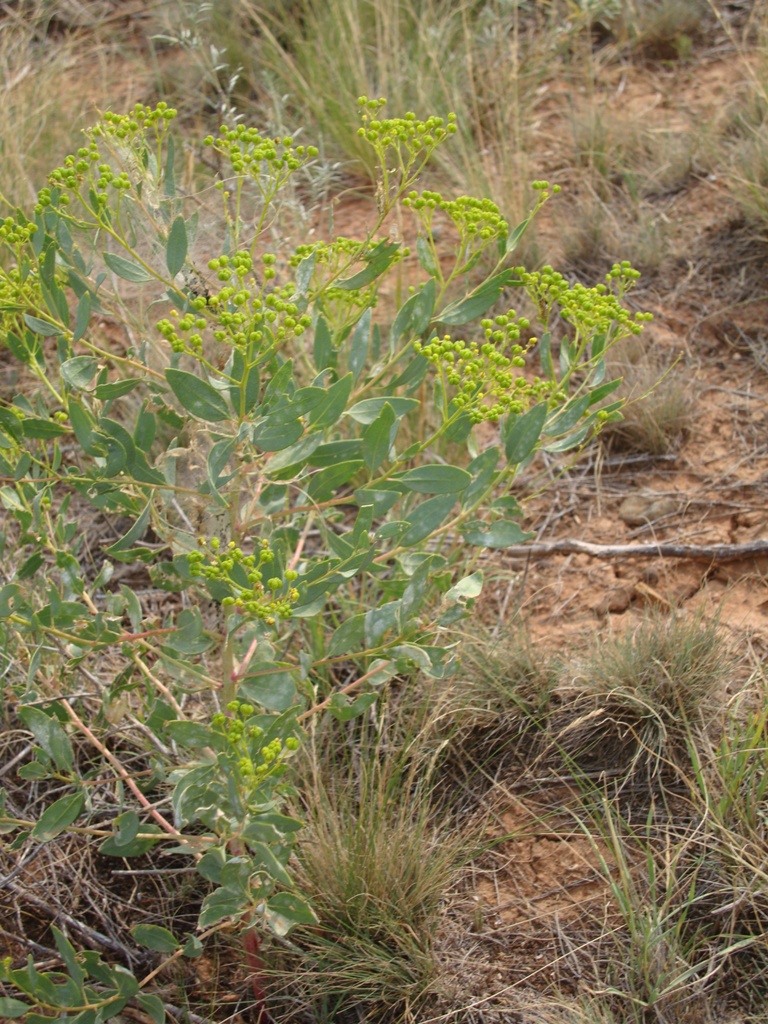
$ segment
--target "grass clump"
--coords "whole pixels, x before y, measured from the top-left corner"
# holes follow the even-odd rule
[[[763,686],[757,695],[749,691],[729,710],[717,732],[681,718],[680,729],[688,761],[664,781],[640,818],[627,812],[599,786],[584,779],[584,799],[575,815],[590,839],[610,891],[609,928],[602,927],[599,937],[590,941],[588,957],[581,946],[575,967],[593,992],[598,990],[617,1019],[645,1024],[649,1021],[677,1024],[721,1021],[738,1005],[742,1014],[765,1013],[765,971],[768,964],[768,881],[764,867],[767,845],[768,766],[765,730],[768,708]],[[592,807],[587,819],[580,817],[584,807]]]
[[[562,710],[554,720],[554,743],[570,762],[583,769],[610,768],[620,776],[630,777],[639,769],[655,776],[663,765],[681,752],[687,724],[706,720],[712,714],[715,696],[734,671],[734,660],[722,638],[716,622],[705,623],[700,617],[664,616],[654,614],[646,618],[635,631],[597,643],[581,665],[572,684],[578,691],[578,698]]]
[[[459,764],[466,764],[467,755],[475,762],[518,760],[528,752],[545,727],[557,681],[557,669],[552,657],[536,647],[526,630],[514,622],[500,638],[484,636],[468,645],[462,657],[461,670],[450,682],[442,715],[451,724],[451,748],[457,751]]]
[[[304,767],[312,777],[303,811],[307,821],[305,837],[298,849],[297,888],[312,903],[318,920],[317,927],[294,933],[290,946],[274,951],[270,972],[279,1020],[336,1020],[343,1013],[358,1014],[354,1019],[412,1019],[437,977],[439,967],[433,948],[442,902],[452,887],[460,861],[465,857],[467,838],[451,832],[447,820],[437,819],[432,802],[432,774],[420,757],[424,732],[414,735],[401,747],[392,749],[385,738],[391,727],[397,734],[403,727],[402,722],[382,720],[389,716],[384,708],[378,736],[372,720],[347,733],[346,756],[338,759],[341,738],[336,728],[335,743],[313,751],[314,762]],[[338,757],[334,768],[329,765],[328,754]],[[393,718],[403,719],[402,708]]]
[[[689,58],[692,54],[694,43],[702,39],[712,20],[709,5],[705,0],[626,0],[618,16],[609,23],[618,40],[635,53],[648,60],[671,61]]]

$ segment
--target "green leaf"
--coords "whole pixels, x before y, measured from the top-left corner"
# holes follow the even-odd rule
[[[49,322],[25,313],[23,317],[25,324],[36,334],[45,337],[60,336],[64,331],[61,325],[53,324]]]
[[[106,968],[110,974],[112,983],[116,988],[118,993],[126,1001],[134,997],[139,992],[139,984],[137,979],[131,971],[119,964]]]
[[[316,262],[316,253],[312,252],[310,255],[301,260],[296,270],[295,276],[296,288],[296,296],[301,297],[307,294],[313,275]]]
[[[0,1016],[9,1019],[15,1019],[20,1017],[33,1008],[17,999],[9,997],[0,997]]]
[[[579,422],[592,402],[590,394],[586,394],[569,400],[559,413],[546,427],[544,434],[550,437],[554,437],[568,432]]]
[[[154,1024],[164,1024],[166,1017],[166,1013],[164,1005],[161,999],[155,995],[142,993],[138,993],[135,997],[136,1001],[150,1017]]]
[[[105,401],[117,398],[129,393],[142,383],[142,378],[126,378],[112,383],[99,384],[92,391],[93,396],[101,401]]]
[[[376,529],[375,536],[377,540],[384,540],[397,539],[404,534],[410,525],[407,521],[393,520],[384,523]]]
[[[535,533],[525,533],[518,524],[507,520],[501,520],[491,525],[482,523],[470,524],[461,531],[465,539],[471,545],[493,548],[503,548],[524,543],[534,537]]]
[[[166,138],[166,157],[163,174],[163,193],[168,198],[172,198],[176,195],[175,172],[175,141],[174,136],[169,134]]]
[[[254,866],[266,871],[270,878],[274,879],[287,886],[291,884],[291,879],[285,867],[266,843],[255,841],[248,844]]]
[[[479,596],[482,590],[483,584],[483,574],[480,570],[464,578],[458,582],[445,593],[445,601],[458,602],[468,599],[473,599]]]
[[[57,949],[69,973],[72,980],[78,987],[82,986],[86,978],[86,973],[78,961],[75,949],[63,933],[55,926],[55,925],[51,925]]]
[[[105,252],[103,255],[104,260],[108,268],[114,272],[118,277],[128,281],[138,283],[150,281],[154,279],[153,275],[140,265],[119,255]]]
[[[96,445],[95,438],[94,423],[90,415],[79,402],[73,400],[69,401],[69,419],[79,445],[90,455],[96,456],[100,454],[100,450]]]
[[[207,726],[201,723],[181,719],[168,721],[164,726],[172,740],[182,746],[194,749],[207,747],[212,744],[213,734]]]
[[[594,417],[590,417],[589,421],[576,431],[544,446],[544,450],[548,452],[555,453],[567,451],[581,444],[585,439],[594,425]]]
[[[141,835],[130,842],[122,844],[118,843],[115,836],[108,837],[99,847],[99,853],[105,856],[125,858],[140,856],[148,852],[165,834],[160,827],[153,824],[142,824],[140,829]],[[156,835],[157,839],[149,838],[152,834]]]
[[[296,690],[297,670],[270,662],[261,662],[251,666],[240,682],[238,693],[269,711],[283,711],[291,707],[296,698]]]
[[[311,385],[297,390],[293,400],[295,404],[297,415],[304,416],[309,414],[322,405],[325,401],[327,393],[326,389],[318,386]]]
[[[321,470],[312,476],[307,489],[307,493],[312,500],[319,503],[329,500],[336,495],[337,491],[346,484],[363,468],[364,464],[362,460],[350,460]]]
[[[512,282],[515,275],[513,270],[507,269],[489,279],[464,299],[450,304],[434,319],[447,325],[463,325],[477,318],[487,311],[499,298],[503,289]]]
[[[416,355],[407,365],[401,374],[389,384],[389,388],[393,390],[400,387],[406,387],[412,392],[423,380],[430,365],[429,361],[422,355]]]
[[[448,426],[443,435],[446,440],[453,443],[464,444],[467,440],[472,430],[473,424],[469,413],[465,411],[460,414],[455,421]]]
[[[169,232],[166,247],[166,265],[171,277],[175,277],[182,268],[186,259],[188,247],[186,227],[183,217],[179,215],[174,219]]]
[[[464,493],[462,499],[462,505],[465,509],[470,508],[477,499],[486,491],[494,477],[495,471],[500,455],[499,449],[494,446],[487,449],[479,455],[468,465],[467,470],[472,477],[472,482]]]
[[[224,888],[218,888],[204,899],[198,921],[198,927],[206,928],[220,921],[233,916],[242,915],[244,908],[244,900],[241,894],[231,892]]]
[[[368,693],[362,694],[353,699],[344,694],[335,693],[331,698],[328,708],[329,713],[335,718],[342,722],[349,721],[361,715],[376,702],[378,696],[374,693]]]
[[[48,439],[67,433],[67,429],[55,421],[42,419],[33,417],[25,417],[21,422],[22,435],[27,438]]]
[[[355,290],[364,287],[386,272],[390,265],[394,262],[400,243],[390,243],[382,242],[377,245],[374,250],[362,257],[368,262],[368,266],[353,276],[337,283],[336,287],[343,290]]]
[[[334,368],[336,364],[336,355],[332,345],[331,335],[328,324],[325,318],[320,315],[315,326],[313,350],[313,356],[316,368],[319,373],[329,368]]]
[[[363,452],[363,442],[359,439],[344,439],[320,445],[308,460],[308,464],[314,467],[323,467],[333,465],[341,461],[362,458]]]
[[[366,363],[370,342],[371,320],[371,309],[367,308],[356,325],[350,341],[349,369],[353,377],[353,382],[357,381]]]
[[[354,493],[355,502],[360,506],[372,505],[374,516],[383,516],[395,505],[402,496],[403,492],[402,486],[388,481],[388,485],[375,488],[359,488]]]
[[[319,447],[323,439],[322,431],[314,431],[293,445],[284,449],[270,459],[266,467],[266,471],[269,476],[273,476],[278,472],[285,470],[297,470],[308,461],[310,457]]]
[[[208,422],[216,422],[229,418],[230,414],[226,400],[210,383],[192,373],[172,368],[167,368],[164,375],[174,394],[184,409],[196,417]]]
[[[19,716],[28,729],[33,733],[38,744],[53,761],[60,770],[71,771],[74,763],[73,748],[68,736],[59,722],[54,716],[47,714],[37,707],[21,706],[18,712]]]
[[[551,345],[551,334],[547,330],[539,339],[539,355],[545,379],[551,380],[555,380],[555,370],[552,356]]]
[[[571,367],[576,349],[575,343],[572,343],[567,335],[562,337],[560,343],[559,362],[560,372],[562,376],[566,375]]]
[[[44,843],[50,841],[68,828],[79,816],[84,806],[84,795],[81,790],[77,792],[60,798],[47,808],[30,833],[30,837]]]
[[[176,620],[177,629],[171,634],[164,638],[163,645],[174,651],[188,656],[201,653],[207,650],[213,642],[211,637],[205,632],[201,614],[198,606],[185,609],[178,613]]]
[[[344,411],[353,385],[353,377],[351,371],[339,380],[328,389],[325,401],[310,412],[309,419],[310,423],[317,428],[321,429],[335,425]]]
[[[227,507],[226,502],[218,494],[218,489],[230,481],[237,471],[226,474],[224,472],[235,445],[235,438],[222,438],[212,446],[206,463],[208,480],[213,494],[223,507]]]
[[[617,378],[592,389],[590,392],[590,406],[602,400],[615,391],[621,384],[624,378]]]
[[[418,506],[413,512],[408,515],[409,528],[400,540],[400,545],[405,547],[412,546],[424,540],[444,523],[456,501],[455,494],[433,496]]]
[[[91,310],[91,300],[90,293],[86,291],[80,298],[78,303],[73,334],[73,343],[78,342],[85,334],[88,326]]]
[[[410,490],[420,493],[437,494],[453,494],[464,490],[472,481],[471,474],[465,470],[458,467],[438,464],[431,464],[418,467],[408,471],[397,478]]]
[[[269,413],[255,425],[253,432],[253,441],[263,452],[277,452],[293,446],[303,434],[304,426],[297,409],[293,403]]]
[[[394,410],[389,402],[385,402],[380,414],[375,420],[366,427],[362,437],[363,461],[372,477],[375,471],[388,457],[396,434],[397,420]]]
[[[0,587],[0,618],[7,617],[13,613],[14,601],[21,593],[21,589],[16,582]]]
[[[440,274],[439,268],[432,250],[427,240],[423,235],[419,235],[417,239],[417,257],[421,266],[431,278],[437,278]]]
[[[515,250],[531,223],[531,217],[528,217],[518,225],[507,238],[505,246],[505,255],[508,255]]]
[[[166,953],[171,953],[180,948],[180,944],[173,934],[166,928],[151,924],[139,924],[131,928],[131,934],[137,944],[157,952]]]
[[[132,810],[124,812],[115,819],[114,824],[115,830],[113,838],[117,846],[126,846],[133,843],[139,831],[140,821],[137,813]]]
[[[409,297],[398,312],[391,329],[390,338],[393,343],[397,344],[402,336],[406,335],[410,337],[422,335],[429,325],[433,310],[436,294],[436,282],[432,276],[429,281],[418,291]]]
[[[313,925],[317,923],[317,919],[309,904],[300,897],[292,893],[280,892],[269,898],[264,910],[264,914],[267,925],[278,936],[285,936],[294,927],[300,925]]]
[[[201,955],[203,951],[203,945],[199,938],[194,934],[190,934],[187,939],[183,949],[183,956],[190,958],[195,958]]]
[[[437,560],[428,555],[418,564],[404,590],[400,602],[400,621],[405,626],[420,611],[427,593],[433,582],[433,563]]]
[[[365,647],[365,621],[366,613],[358,613],[345,620],[336,630],[330,640],[327,651],[327,656],[332,657],[340,655],[357,653]]]
[[[88,385],[98,370],[98,361],[90,355],[81,355],[66,360],[61,366],[61,375],[67,384],[74,388],[83,389]]]
[[[547,404],[543,402],[533,407],[529,411],[515,419],[506,437],[505,450],[507,461],[512,465],[519,465],[529,456],[536,446],[542,431],[547,414]]]
[[[420,407],[421,403],[415,399],[386,396],[386,397],[366,399],[346,410],[346,414],[356,421],[364,425],[368,425],[378,418],[385,404],[389,404],[398,419]]]
[[[9,486],[0,487],[0,500],[5,508],[17,512],[23,512],[25,507],[15,489]]]
[[[106,554],[110,556],[114,556],[131,548],[136,540],[140,540],[145,534],[149,520],[151,506],[151,502],[146,505],[136,521],[130,528],[125,535],[108,548],[104,549]]]

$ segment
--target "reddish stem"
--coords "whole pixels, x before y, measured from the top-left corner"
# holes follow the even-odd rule
[[[264,964],[260,950],[261,946],[259,937],[254,927],[249,927],[242,934],[242,942],[249,974],[249,979],[255,1003],[255,1024],[275,1024],[267,1008],[263,976],[264,970]]]

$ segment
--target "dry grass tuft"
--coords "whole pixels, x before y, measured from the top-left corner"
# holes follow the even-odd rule
[[[697,405],[697,391],[689,376],[674,365],[665,369],[654,355],[632,347],[624,347],[620,352],[612,353],[610,371],[611,378],[620,376],[625,379],[618,393],[627,400],[622,410],[623,419],[608,426],[604,434],[611,448],[624,451],[661,455],[677,449],[691,429]]]
[[[700,617],[652,614],[628,634],[600,640],[582,662],[565,691],[575,694],[575,699],[555,715],[552,722],[553,746],[570,764],[585,771],[608,770],[627,780],[639,772],[654,776],[683,753],[686,727],[712,717],[719,692],[735,671],[735,658],[723,639],[716,622],[705,623]]]

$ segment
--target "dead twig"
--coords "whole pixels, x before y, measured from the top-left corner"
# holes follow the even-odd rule
[[[697,545],[663,542],[643,544],[621,544],[607,545],[566,538],[550,542],[537,542],[505,548],[505,554],[512,557],[529,556],[541,556],[559,553],[575,553],[586,554],[596,558],[663,557],[685,558],[700,561],[731,561],[749,557],[768,555],[768,540],[758,540],[743,544]]]

